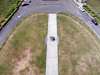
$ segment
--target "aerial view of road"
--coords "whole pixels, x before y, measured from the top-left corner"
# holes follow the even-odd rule
[[[100,58],[99,54],[100,46],[100,25],[92,15],[85,10],[81,4],[83,4],[83,2],[82,2],[78,4],[77,2],[84,1],[86,2],[88,0],[23,0],[19,8],[16,12],[3,28],[0,31],[0,50],[1,48],[0,55],[0,59],[4,59],[0,64],[0,71],[1,75],[6,75],[8,72],[10,75],[10,71],[9,73],[8,70],[9,69],[11,72],[12,70],[11,75],[17,75],[15,74],[22,75],[44,75],[42,74],[49,75],[66,75],[66,74],[70,75],[74,75],[75,72],[78,75],[100,75],[100,72],[98,73],[99,70],[96,70],[98,68],[96,64],[96,69],[95,68],[91,62],[93,58],[94,60],[93,62],[95,65],[98,60],[99,64],[100,62],[98,58]],[[7,68],[7,72],[5,68],[10,66],[8,66],[9,62],[11,68]],[[2,63],[6,63],[7,65],[2,67]],[[87,68],[85,67],[89,67],[89,73],[88,71],[87,73]],[[10,57],[8,59],[4,58],[6,57]],[[4,69],[4,72],[2,72],[2,68]],[[66,69],[66,65],[68,66]],[[13,66],[13,70],[12,68],[11,66]],[[90,71],[94,70],[93,72]],[[91,67],[92,64],[93,67]]]
[[[75,4],[73,0],[60,0],[56,2],[55,0],[55,2],[51,1],[52,2],[48,1],[49,2],[45,1],[37,0],[32,0],[32,3],[31,1],[30,5],[24,7],[20,6],[19,10],[17,12],[8,23],[1,31],[0,34],[1,38],[0,36],[0,44],[3,44],[6,40],[8,37],[8,36],[13,29],[14,28],[16,27],[17,22],[21,20],[22,18],[31,14],[34,13],[39,12],[37,13],[41,12],[44,13],[42,12],[49,13],[53,13],[66,12],[64,13],[69,12],[74,15],[78,17],[84,21],[96,34],[99,38],[100,36],[100,26],[95,26],[91,21],[91,17],[85,12],[80,11],[80,10],[76,4]]]

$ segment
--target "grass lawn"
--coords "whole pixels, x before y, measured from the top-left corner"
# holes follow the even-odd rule
[[[100,17],[100,0],[88,0],[88,4]]]
[[[41,14],[36,14],[32,15],[28,17],[27,17],[18,24],[18,26],[12,34],[4,46],[0,51],[0,75],[18,75],[16,74],[23,75],[44,75],[45,67],[45,55],[46,51],[44,50],[46,50],[45,43],[45,39],[47,31],[47,23],[48,19],[47,15]]]
[[[77,18],[66,16],[68,15],[59,14],[58,19],[58,29],[60,38],[59,51],[59,72],[60,74],[58,75],[100,75],[100,40],[94,35],[93,34],[90,29],[87,28],[84,23],[80,22],[82,21],[79,22],[76,20]]]
[[[0,23],[6,18],[8,17],[11,12],[15,9],[17,5],[20,0],[0,0]]]

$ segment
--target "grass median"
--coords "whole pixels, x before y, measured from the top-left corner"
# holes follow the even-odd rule
[[[3,60],[1,61],[0,62],[0,66],[1,64],[0,71],[1,69],[0,74],[1,75],[18,75],[16,74],[23,75],[30,75],[31,72],[31,75],[44,75],[45,69],[45,57],[46,53],[45,55],[46,50],[45,43],[45,39],[47,31],[47,24],[48,18],[47,20],[47,15],[41,14],[33,14],[35,15],[30,15],[32,16],[27,17],[18,24],[18,26],[12,34],[4,46],[0,51],[0,60]]]
[[[59,72],[60,74],[58,75],[99,75],[100,73],[100,41],[96,36],[92,34],[93,32],[88,28],[87,28],[85,24],[78,20],[75,20],[78,18],[73,18],[71,15],[71,17],[67,15],[61,14],[59,14],[58,17],[58,27],[60,43],[59,44]]]

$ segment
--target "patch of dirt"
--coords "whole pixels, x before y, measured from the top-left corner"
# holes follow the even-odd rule
[[[13,75],[34,75],[33,74],[32,68],[30,63],[32,60],[32,52],[30,48],[28,48],[21,54],[20,59],[17,59],[15,65],[15,66],[13,70]],[[21,74],[21,73],[22,73],[23,74]],[[25,73],[26,74],[24,74],[24,73]]]
[[[92,74],[92,72],[95,74],[99,73],[100,75],[100,53],[95,51],[96,52],[90,51],[92,52],[88,53],[80,58],[76,67],[76,70],[79,75],[85,75]],[[94,73],[94,71],[95,71],[95,72]],[[90,72],[91,72],[91,73],[90,74]]]

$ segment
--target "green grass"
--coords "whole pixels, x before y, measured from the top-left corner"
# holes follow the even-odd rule
[[[41,54],[37,59],[37,64],[41,70],[39,71],[41,72],[43,72],[41,73],[45,72],[46,62],[46,50],[43,50]],[[46,49],[45,47],[44,49]]]
[[[95,12],[97,14],[100,16],[100,0],[88,0],[88,3],[87,3]]]
[[[10,66],[14,67],[14,63],[16,63],[11,61],[19,58],[20,58],[20,57],[23,53],[25,50],[26,49],[28,48],[32,50],[32,61],[30,63],[33,69],[33,71],[36,71],[40,74],[38,75],[43,75],[45,70],[45,54],[46,56],[45,51],[46,53],[45,49],[46,51],[45,43],[44,43],[47,31],[47,15],[41,14],[36,14],[32,15],[28,17],[27,17],[18,24],[19,25],[15,30],[10,37],[7,42],[1,50],[0,53],[0,60],[3,60],[1,61],[0,62],[0,64],[10,64]],[[13,68],[12,69],[11,67],[10,72],[12,72]],[[25,73],[26,73],[25,71],[22,75]],[[7,75],[7,74],[8,73],[4,74]],[[9,72],[8,75],[10,75]],[[38,68],[36,69],[33,68]]]
[[[15,9],[17,9],[15,8],[19,5],[17,4],[22,0],[0,0],[0,26],[1,24],[1,23],[5,21],[5,19],[9,17],[10,15],[14,10]]]
[[[5,64],[0,64],[0,75],[7,75],[7,74],[10,70],[8,69],[10,69],[9,65]]]
[[[83,6],[86,11],[99,23],[100,23],[100,16],[97,14],[96,13],[93,9],[92,11],[92,9],[89,5],[85,5]]]
[[[7,15],[11,10],[11,9],[16,8],[17,5],[20,0],[0,0],[0,15],[4,16],[5,18]],[[2,12],[1,13],[1,11],[2,11]]]
[[[86,11],[90,13],[90,15],[94,17],[99,24],[100,22],[100,0],[88,0],[87,3],[87,5],[85,7]]]
[[[59,71],[60,75],[100,75],[100,69],[99,71],[100,65],[100,41],[94,34],[93,36],[93,32],[83,23],[79,21],[81,20],[77,20],[77,18],[75,18],[75,17],[62,14],[59,14],[58,17],[58,29],[60,42],[59,45]]]

